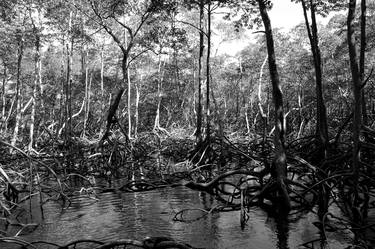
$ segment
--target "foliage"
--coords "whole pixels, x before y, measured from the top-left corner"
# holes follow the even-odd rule
[[[130,87],[119,103],[108,141],[104,145],[98,171],[103,176],[126,165],[122,170],[130,170],[129,161],[149,159],[155,164],[154,152],[158,150],[163,158],[159,162],[166,169],[170,160],[185,161],[194,146],[192,136],[196,125],[198,85],[199,33],[203,31],[205,41],[207,37],[206,16],[203,22],[204,30],[199,30],[199,1],[193,0],[178,1],[166,0],[119,1],[115,0],[53,1],[49,0],[27,1],[2,0],[0,4],[0,33],[1,141],[9,142],[16,125],[15,96],[18,68],[20,72],[21,111],[23,116],[16,146],[24,149],[30,140],[29,136],[32,110],[31,100],[33,96],[36,79],[36,41],[40,38],[41,83],[36,85],[37,94],[34,150],[25,149],[31,155],[53,155],[60,164],[52,165],[63,172],[61,165],[67,166],[71,159],[71,171],[89,169],[92,161],[82,159],[91,154],[96,155],[99,149],[94,146],[103,136],[107,121],[107,114],[118,90],[126,81],[124,72],[129,72]],[[216,52],[211,54],[211,88],[209,92],[212,102],[213,150],[206,153],[217,165],[223,150],[228,158],[232,156],[248,167],[250,159],[245,156],[256,151],[258,161],[267,166],[274,151],[268,137],[274,133],[272,94],[267,63],[263,63],[267,53],[264,32],[249,33],[260,29],[261,20],[256,1],[212,0],[212,33],[214,38],[211,44]],[[341,164],[343,168],[350,169],[347,154],[351,147],[351,120],[353,96],[350,81],[346,28],[346,1],[328,0],[305,1],[308,9],[313,2],[319,15],[330,18],[327,24],[318,24],[323,70],[323,89],[328,118],[330,147],[333,156],[345,155],[337,164],[327,165],[328,173],[339,172],[334,178],[348,180],[346,173],[338,170]],[[276,56],[284,100],[288,148],[290,153],[298,154],[314,165],[313,151],[317,148],[311,145],[310,135],[314,135],[316,122],[316,109],[314,64],[304,23],[297,24],[291,30],[273,29]],[[375,115],[374,88],[375,75],[370,73],[375,65],[375,4],[369,1],[367,19],[365,78],[368,82],[363,87],[369,119],[369,128],[374,128]],[[67,103],[68,44],[72,44],[71,80],[71,118],[66,112]],[[219,53],[222,43],[239,40],[247,44],[235,54],[226,51]],[[71,144],[64,148],[64,127],[69,119],[72,123]],[[132,131],[131,145],[127,144],[127,136],[123,133],[129,122],[127,116],[130,111],[131,122],[138,125]],[[234,149],[224,142],[226,137],[235,137],[235,141],[241,140],[241,150],[233,156]],[[158,107],[160,110],[160,125],[166,130],[152,131]],[[360,26],[358,10],[354,26],[358,42]],[[21,67],[17,68],[21,40],[24,46]],[[0,152],[12,158],[11,149],[2,147]],[[21,171],[27,168],[27,164],[19,164],[17,170]],[[205,149],[197,151],[198,157],[206,154]],[[220,127],[224,128],[223,137],[218,137]],[[150,166],[152,174],[161,173]],[[267,7],[272,8],[272,1],[266,1]],[[329,181],[333,186],[340,181]],[[260,106],[265,111],[265,117],[260,110]],[[297,5],[302,0],[293,0]],[[202,92],[208,91],[203,85]],[[60,153],[67,158],[59,158]],[[0,166],[2,176],[4,167]],[[124,67],[124,55],[127,60]]]

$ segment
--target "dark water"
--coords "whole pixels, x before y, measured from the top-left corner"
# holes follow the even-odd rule
[[[281,226],[260,209],[253,208],[250,213],[250,219],[245,229],[241,231],[238,211],[211,214],[195,222],[185,223],[173,221],[174,214],[184,208],[206,208],[218,204],[208,195],[182,187],[177,187],[139,193],[102,193],[97,196],[99,200],[94,200],[83,196],[75,198],[69,208],[63,209],[58,203],[50,202],[44,206],[44,219],[41,219],[40,214],[37,208],[33,211],[33,218],[40,221],[39,227],[31,234],[19,237],[28,241],[43,240],[57,243],[61,245],[77,239],[87,238],[105,241],[120,239],[134,239],[141,240],[147,236],[167,236],[190,244],[196,247],[230,249],[252,248],[256,249],[285,248],[303,248],[298,245],[320,237],[318,230],[312,223],[318,219],[312,214],[305,214],[299,221]],[[347,238],[328,233],[328,248],[344,248],[347,244]],[[0,244],[0,248],[6,248],[8,245]]]

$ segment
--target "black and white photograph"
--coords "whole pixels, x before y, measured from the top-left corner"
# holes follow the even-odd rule
[[[375,0],[0,0],[0,249],[374,249],[375,243]]]

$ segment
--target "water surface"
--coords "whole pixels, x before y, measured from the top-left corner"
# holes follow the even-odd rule
[[[240,227],[240,216],[239,211],[216,213],[206,216],[198,221],[186,223],[174,221],[173,217],[178,211],[188,208],[209,208],[217,204],[215,200],[207,194],[194,191],[184,187],[160,189],[146,192],[134,193],[111,192],[98,194],[98,201],[83,196],[75,197],[68,208],[62,209],[58,203],[50,202],[44,205],[44,219],[42,219],[38,208],[33,209],[33,219],[40,222],[39,227],[32,233],[21,237],[26,240],[31,241],[41,240],[53,242],[63,245],[71,241],[85,238],[106,241],[122,239],[134,239],[141,240],[147,236],[166,236],[189,244],[196,247],[219,249],[229,248],[234,249],[241,249],[303,248],[299,246],[308,241],[319,238],[319,230],[311,223],[317,220],[314,214],[304,214],[302,218],[295,222],[287,224],[276,222],[274,218],[268,217],[265,212],[257,208],[253,208],[250,213],[250,219],[243,231]],[[328,233],[329,248],[345,248],[347,238],[339,236],[334,233]]]

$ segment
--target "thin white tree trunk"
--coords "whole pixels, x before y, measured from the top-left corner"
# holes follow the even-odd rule
[[[65,117],[64,117],[66,125],[65,132],[65,144],[69,144],[70,142],[72,126],[71,119],[72,121],[71,90],[71,66],[73,54],[73,41],[72,32],[73,12],[71,11],[70,10],[69,17],[67,35],[68,41],[66,44],[67,57],[66,60],[66,73],[65,92],[66,96],[65,109]]]
[[[20,38],[19,36],[18,46],[17,65],[17,71],[16,92],[16,121],[12,139],[11,140],[11,145],[16,147],[16,143],[18,138],[19,128],[22,116],[21,115],[22,100],[21,93],[21,67],[24,49],[24,38],[22,33]]]
[[[34,135],[35,123],[36,109],[37,103],[36,99],[37,95],[38,84],[40,81],[39,76],[40,78],[40,68],[39,68],[41,64],[40,61],[40,53],[39,44],[36,45],[35,65],[35,75],[33,88],[32,99],[32,107],[30,121],[29,141],[28,148],[29,152],[32,150],[34,142]]]
[[[105,109],[105,104],[104,87],[104,45],[102,45],[101,52],[101,79],[100,83],[101,91],[101,100],[102,106],[101,104],[102,113],[104,113]]]
[[[161,74],[161,63],[162,65],[161,55],[159,55],[158,72],[159,78],[157,84],[157,92],[158,100],[156,112],[154,123],[154,130],[158,129],[160,126],[160,117],[159,119],[160,113],[161,95],[161,83],[162,77],[160,76]]]
[[[2,113],[1,120],[1,124],[0,128],[2,132],[3,131],[7,125],[6,124],[6,100],[5,87],[7,83],[7,68],[5,64],[5,62],[3,65],[4,69],[2,87],[2,108],[1,115]]]
[[[127,74],[128,92],[128,134],[129,140],[132,136],[132,128],[131,111],[131,86],[130,75],[129,68],[127,65],[126,71],[127,69]]]
[[[82,136],[85,136],[86,129],[87,123],[88,114],[89,110],[89,78],[89,70],[87,61],[88,57],[88,51],[86,51],[86,57],[84,61],[85,65],[84,64],[85,72],[85,97],[84,95],[85,103],[85,113],[84,117],[83,126]]]
[[[139,118],[139,106],[140,94],[139,85],[140,84],[136,83],[136,97],[135,116],[134,133],[135,137],[137,137],[138,130]],[[141,83],[142,81],[142,75],[141,77]]]

